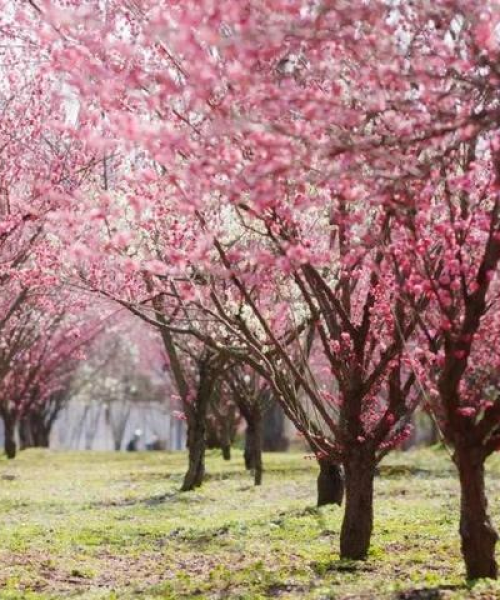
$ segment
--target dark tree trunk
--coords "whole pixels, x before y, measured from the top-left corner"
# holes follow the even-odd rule
[[[200,369],[200,379],[196,397],[192,404],[187,407],[186,414],[188,427],[187,438],[187,442],[189,454],[189,459],[188,469],[184,479],[181,491],[190,491],[202,485],[205,473],[206,424],[207,413],[214,382],[213,376],[207,365],[203,365]]]
[[[247,423],[245,438],[244,458],[246,469],[253,471],[255,485],[261,485],[263,476],[263,462],[262,458],[263,436],[263,422],[262,415],[260,411],[260,406],[244,412],[244,417]]]
[[[375,462],[372,456],[360,453],[353,457],[350,457],[344,461],[345,491],[346,499],[345,511],[341,529],[340,544],[340,552],[341,558],[356,560],[366,559],[369,549],[373,525],[373,499],[375,467]]]
[[[37,428],[35,434],[35,443],[37,447],[46,448],[50,447],[50,428],[46,427],[45,424],[42,424],[41,427]]]
[[[188,420],[187,444],[188,446],[188,468],[180,491],[190,491],[202,485],[205,472],[205,418],[200,412],[200,406],[198,406],[193,415]]]
[[[498,536],[492,524],[487,511],[487,501],[485,490],[484,458],[471,450],[457,450],[454,457],[459,473],[461,492],[460,529],[462,554],[465,562],[468,579],[489,578],[497,579],[497,564],[495,558],[495,548]]]
[[[231,445],[229,444],[223,444],[222,447],[222,453],[223,459],[227,461],[231,460]]]
[[[3,416],[4,426],[4,447],[5,453],[8,459],[12,459],[15,458],[17,451],[17,447],[15,439],[15,419],[9,416]]]
[[[224,460],[231,460],[231,436],[229,418],[226,418],[221,424],[221,445],[222,455]]]
[[[255,466],[255,426],[252,420],[247,417],[247,426],[245,434],[245,443],[244,454],[245,468],[248,470],[252,470]]]
[[[344,484],[340,466],[337,464],[322,459],[318,460],[320,471],[317,480],[317,506],[319,507],[324,505],[333,504],[341,505],[344,493]]]
[[[263,471],[262,452],[262,420],[260,417],[256,417],[254,423],[253,459],[254,479],[254,484],[257,486],[262,484]]]
[[[32,447],[35,445],[30,419],[26,418],[22,418],[19,424],[19,431],[20,449],[23,450],[27,448]]]
[[[210,449],[216,448],[220,448],[222,452],[223,460],[231,460],[231,425],[229,422],[229,416],[226,420],[223,415],[214,419],[209,416],[206,422],[206,431],[205,433],[206,447]]]
[[[36,413],[24,417],[20,422],[19,427],[20,446],[22,450],[29,447],[39,447],[48,448],[50,443],[50,438],[51,424],[45,422],[43,416]]]
[[[35,447],[49,447],[49,440],[50,436],[51,426],[45,422],[43,415],[34,415],[30,420],[32,436]]]

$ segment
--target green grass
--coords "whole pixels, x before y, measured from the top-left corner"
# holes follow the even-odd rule
[[[426,450],[388,456],[376,481],[375,530],[370,559],[358,564],[339,560],[338,552],[341,511],[338,507],[315,508],[315,464],[298,454],[267,455],[264,485],[254,489],[238,452],[231,463],[224,463],[215,451],[208,454],[208,480],[198,492],[178,493],[185,462],[184,454],[59,453],[44,451],[25,451],[12,463],[0,459],[0,600],[42,600],[74,598],[90,600],[140,600],[225,599],[258,600],[264,598],[320,600],[387,598],[405,600],[477,598],[482,600],[500,598],[500,585],[486,582],[466,585],[459,549],[458,528],[458,489],[450,459],[444,451]],[[500,525],[500,460],[489,463],[490,508],[495,521]]]

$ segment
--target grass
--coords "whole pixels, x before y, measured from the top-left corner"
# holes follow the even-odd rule
[[[84,600],[148,600],[219,599],[258,600],[264,598],[319,600],[376,599],[422,600],[475,598],[483,600],[500,598],[500,584],[486,582],[466,583],[459,550],[458,527],[458,489],[451,462],[444,451],[428,450],[389,455],[376,481],[375,532],[369,560],[358,564],[339,560],[338,549],[341,510],[337,507],[315,508],[315,465],[298,454],[265,455],[266,473],[263,487],[254,489],[239,452],[230,463],[224,463],[215,451],[208,454],[209,479],[200,491],[182,494],[178,492],[185,463],[184,454],[142,453],[61,453],[35,450],[23,452],[14,462],[0,461],[0,600],[41,600],[74,598]],[[500,461],[494,458],[489,465],[490,510],[500,525]]]

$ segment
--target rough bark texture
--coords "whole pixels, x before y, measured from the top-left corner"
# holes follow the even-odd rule
[[[368,553],[373,526],[373,492],[375,469],[375,462],[370,456],[357,455],[344,460],[344,467],[346,504],[341,530],[340,545],[341,558],[356,560],[366,559]]]
[[[188,418],[188,430],[187,434],[188,456],[188,468],[180,491],[190,491],[202,485],[205,472],[205,416],[200,405],[204,402],[197,397],[196,401],[198,405],[194,411],[192,416]]]
[[[12,459],[15,458],[17,451],[17,447],[15,439],[15,420],[8,416],[3,416],[4,426],[4,447],[5,453],[8,459]]]
[[[336,464],[323,460],[318,460],[320,470],[317,481],[317,490],[318,494],[317,499],[317,507],[330,504],[336,504],[341,506],[344,494],[344,484],[340,466]]]
[[[492,524],[487,511],[487,500],[485,492],[484,469],[484,459],[472,451],[460,450],[455,453],[455,460],[459,473],[461,492],[460,529],[462,554],[465,562],[468,579],[489,578],[497,578],[498,569],[495,559],[495,548],[498,536]]]
[[[206,423],[208,407],[213,387],[214,381],[208,365],[205,364],[200,367],[200,379],[196,397],[186,410],[186,414],[188,427],[187,437],[188,453],[188,468],[180,491],[190,491],[198,487],[202,484],[205,473]]]

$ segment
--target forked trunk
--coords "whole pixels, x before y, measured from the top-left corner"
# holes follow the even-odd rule
[[[340,546],[340,552],[341,558],[356,560],[365,560],[368,554],[373,526],[373,504],[375,461],[372,456],[360,453],[353,457],[350,457],[344,461],[345,491],[346,499],[345,511],[341,529]]]
[[[344,484],[342,476],[341,469],[339,465],[323,459],[318,460],[320,471],[317,480],[317,505],[318,507],[330,504],[336,504],[340,506],[342,503],[344,492]]]
[[[497,564],[495,558],[495,548],[498,536],[493,526],[487,511],[487,501],[485,489],[484,458],[473,451],[457,450],[454,458],[459,472],[461,495],[460,522],[461,549],[465,564],[468,579],[489,578],[497,579]]]

